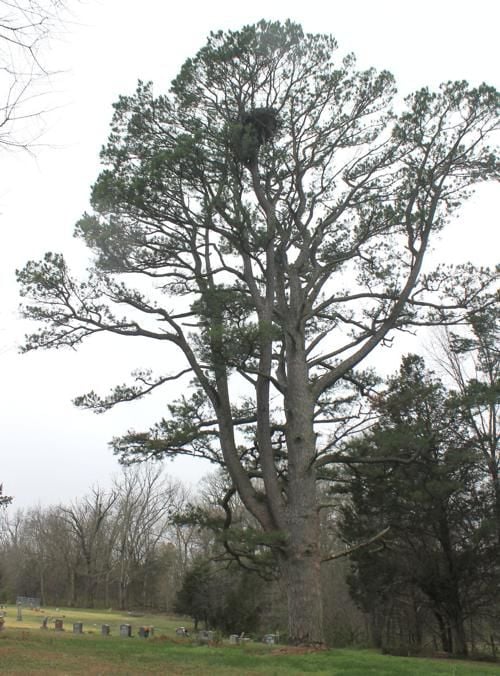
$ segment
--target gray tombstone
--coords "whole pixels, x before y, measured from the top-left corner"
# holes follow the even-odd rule
[[[83,623],[81,622],[76,622],[78,623],[73,623],[73,633],[76,634],[82,634],[83,632]]]
[[[55,631],[64,631],[63,624],[63,620],[61,619],[55,619]]]
[[[17,621],[21,621],[23,620],[22,611],[22,607],[21,603],[18,603],[17,606]]]
[[[42,624],[40,628],[46,630],[48,629],[48,622],[49,618],[50,617],[46,616],[42,619]]]
[[[106,624],[102,624],[101,627],[101,635],[106,636],[110,635],[110,625]]]
[[[202,644],[207,644],[213,640],[214,636],[214,632],[209,630],[203,630],[199,632],[198,633],[198,642]]]
[[[230,644],[231,644],[235,645],[239,643],[239,635],[235,634],[231,634],[229,638]]]
[[[264,636],[262,640],[264,644],[265,643],[270,645],[274,645],[275,643],[275,635],[273,634],[268,634]]]
[[[132,628],[130,624],[121,624],[120,627],[120,636],[123,637],[131,637],[132,633]]]

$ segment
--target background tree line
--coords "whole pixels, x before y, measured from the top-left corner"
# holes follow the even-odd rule
[[[70,504],[6,512],[2,514],[0,572],[0,591],[3,601],[13,601],[17,595],[40,597],[41,605],[130,608],[138,606],[172,611],[175,593],[191,555],[191,549],[196,546],[194,534],[172,524],[172,515],[179,510],[186,499],[186,494],[181,485],[164,478],[160,471],[149,468],[124,472],[109,491],[97,488]]]

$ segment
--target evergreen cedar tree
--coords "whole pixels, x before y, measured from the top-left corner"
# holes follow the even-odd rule
[[[329,478],[329,467],[342,460],[339,426],[348,425],[351,388],[365,388],[369,378],[358,366],[397,331],[422,325],[457,322],[481,305],[491,303],[494,272],[469,266],[421,271],[426,251],[476,183],[498,176],[498,163],[488,143],[498,123],[498,92],[485,84],[470,89],[466,82],[447,82],[436,93],[423,88],[391,108],[396,89],[390,72],[358,71],[352,54],[338,59],[336,41],[329,35],[306,35],[296,23],[262,22],[235,32],[211,33],[205,46],[183,65],[168,94],[155,96],[152,85],[140,82],[134,95],[120,97],[115,105],[109,140],[101,155],[104,168],[92,190],[92,212],[82,217],[75,232],[95,254],[86,280],[73,279],[62,255],[48,252],[41,262],[30,262],[17,274],[26,300],[24,315],[42,323],[39,331],[27,337],[25,349],[75,347],[87,337],[104,332],[164,342],[168,372],[134,371],[134,380],[102,397],[91,391],[76,402],[98,412],[139,397],[173,381],[189,384],[189,393],[169,404],[169,415],[147,432],[130,432],[111,443],[124,463],[183,454],[205,458],[226,469],[241,499],[262,529],[261,548],[272,549],[288,588],[289,640],[294,644],[323,645],[317,482]]]
[[[432,372],[427,371],[421,357],[411,355],[404,358],[399,374],[389,380],[385,396],[376,403],[379,416],[369,433],[352,441],[348,452],[354,457],[372,461],[345,467],[342,478],[350,497],[341,510],[339,525],[342,540],[366,541],[374,528],[391,525],[383,546],[358,549],[352,556],[354,563],[351,588],[359,604],[371,615],[374,638],[379,647],[396,639],[379,619],[394,614],[394,607],[404,606],[403,615],[410,626],[407,639],[414,649],[420,649],[433,622],[443,651],[466,656],[468,652],[467,629],[481,626],[481,618],[491,617],[491,602],[499,588],[498,563],[499,549],[495,477],[490,476],[483,456],[481,436],[477,424],[484,420],[484,415],[475,417],[476,425],[471,423],[456,392],[448,391]],[[418,462],[394,463],[386,460],[395,455],[418,458]],[[481,395],[476,390],[474,406],[485,404],[484,393],[493,388],[482,388]]]

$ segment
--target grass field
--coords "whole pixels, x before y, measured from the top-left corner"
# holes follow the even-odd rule
[[[50,617],[63,619],[66,632],[55,632],[53,621],[47,631],[39,630],[43,614],[23,610],[23,622],[16,621],[16,611],[14,607],[8,611],[5,628],[0,634],[0,674],[39,674],[64,675],[68,674],[140,676],[146,674],[222,676],[284,675],[353,676],[492,676],[500,673],[500,666],[480,663],[385,656],[369,650],[337,650],[313,652],[279,646],[267,646],[257,643],[233,646],[224,643],[214,646],[197,645],[190,639],[176,638],[175,629],[180,623],[178,619],[159,615],[135,617],[111,611],[63,610],[46,612]],[[155,625],[155,638],[141,639],[136,636],[140,625]],[[134,638],[120,638],[118,631],[120,623],[132,623]],[[83,622],[85,634],[77,635],[72,633],[72,622]],[[102,623],[110,625],[112,634],[106,638],[100,635]]]

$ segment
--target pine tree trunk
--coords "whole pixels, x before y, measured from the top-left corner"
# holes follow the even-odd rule
[[[300,528],[294,528],[291,534],[289,554],[283,562],[282,567],[287,587],[288,625],[289,643],[295,645],[324,646],[322,593],[321,588],[319,540],[314,536],[317,531],[314,515],[304,516],[301,521]]]
[[[287,585],[289,642],[294,645],[324,646],[323,615],[321,580],[320,529],[314,463],[316,437],[314,427],[314,404],[308,384],[308,374],[303,335],[297,334],[294,340],[287,341],[288,371],[288,388],[285,399],[286,424],[286,436],[288,453],[287,518],[287,546],[283,568]]]

